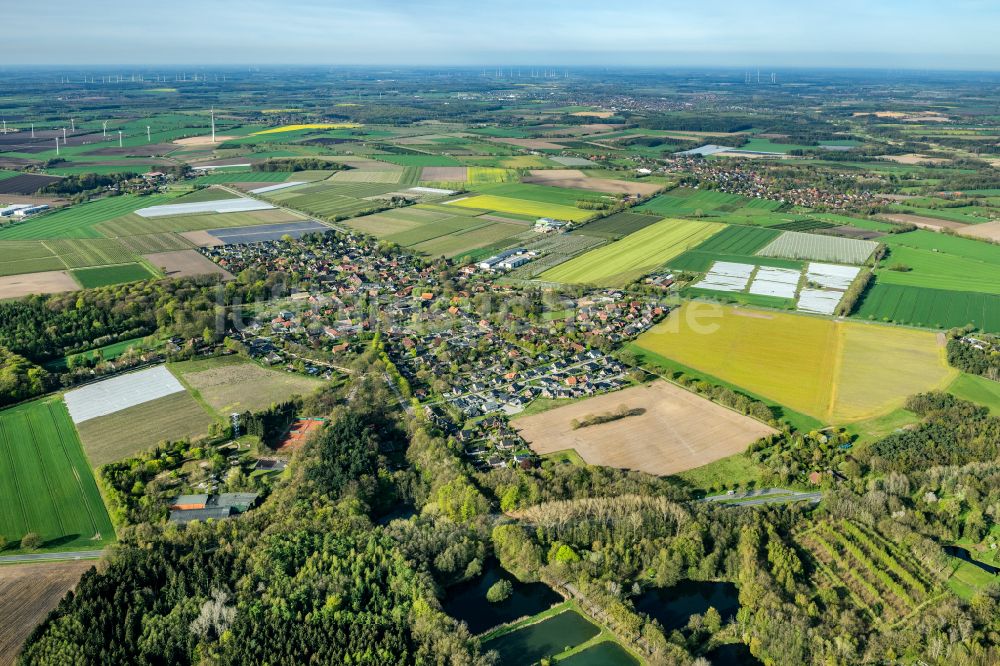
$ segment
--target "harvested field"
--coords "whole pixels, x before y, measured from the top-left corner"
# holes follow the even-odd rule
[[[331,178],[332,181],[340,183],[357,182],[389,184],[398,184],[403,173],[403,169],[359,170],[361,169],[336,172]]]
[[[197,392],[206,403],[221,414],[227,415],[233,412],[254,411],[269,407],[272,403],[285,401],[292,395],[308,395],[322,386],[322,381],[299,374],[267,369],[238,357],[222,357],[218,359],[170,364],[171,371]]]
[[[530,175],[522,179],[522,183],[544,185],[558,187],[579,189],[616,194],[624,194],[648,196],[662,190],[664,186],[651,183],[601,178],[591,178],[579,170],[571,169],[554,169],[550,170],[531,170]]]
[[[835,226],[832,227],[814,230],[814,233],[825,235],[831,235],[863,240],[874,240],[885,236],[884,232],[865,229],[849,226]]]
[[[968,228],[970,225],[954,221],[909,214],[885,214],[880,216],[882,219],[905,224],[912,224],[918,227],[935,231],[939,231],[943,229],[961,229]]]
[[[973,238],[977,238],[995,242],[1000,242],[1000,221],[974,225],[961,225],[961,229],[957,231],[960,235]]]
[[[442,182],[448,181],[453,182],[465,182],[468,177],[468,168],[463,166],[455,167],[435,167],[423,167],[420,180]]]
[[[46,271],[22,275],[13,275],[0,277],[0,300],[23,297],[32,294],[40,294],[59,293],[78,290],[79,286],[66,271]]]
[[[222,275],[224,280],[231,280],[234,276],[195,250],[183,250],[157,253],[144,255],[144,259],[162,271],[166,277],[182,277],[198,275],[217,274]]]
[[[0,665],[6,666],[14,663],[23,643],[36,626],[41,623],[67,592],[75,587],[82,574],[96,563],[89,561],[68,561],[31,564],[8,565],[0,567],[0,620]]]
[[[565,146],[540,139],[516,138],[490,138],[489,140],[495,142],[519,147],[531,150],[563,150]]]
[[[95,468],[112,461],[117,461],[148,449],[165,440],[196,439],[206,435],[213,419],[192,396],[184,390],[104,416],[94,418],[78,425],[77,429],[90,462]]]
[[[183,232],[179,235],[198,247],[215,247],[224,245],[224,243],[205,230],[195,231]]]
[[[213,145],[238,138],[238,137],[226,135],[216,135],[214,141],[211,135],[203,135],[205,136],[188,137],[174,140],[173,143],[180,146],[190,147],[207,146],[213,146]]]
[[[751,442],[775,432],[772,428],[664,381],[603,395],[514,421],[514,426],[539,455],[573,448],[589,464],[637,470],[657,475],[677,474],[744,451]],[[584,420],[587,416],[615,412],[620,406],[645,412],[606,423],[573,429],[572,420]]]
[[[62,180],[58,177],[33,174],[22,174],[9,178],[3,179],[0,183],[0,194],[11,194],[32,195],[40,189],[51,183]]]

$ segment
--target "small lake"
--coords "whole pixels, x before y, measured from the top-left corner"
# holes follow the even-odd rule
[[[668,634],[675,629],[681,629],[686,626],[691,615],[705,613],[709,607],[714,607],[720,614],[724,623],[731,621],[739,608],[738,589],[734,583],[685,580],[669,588],[652,588],[633,600],[636,609],[659,621]]]
[[[496,560],[491,559],[486,562],[484,573],[477,578],[448,588],[442,605],[445,612],[457,619],[466,622],[472,634],[480,634],[499,625],[524,617],[534,615],[562,601],[561,596],[543,583],[522,583],[501,568]],[[510,598],[500,603],[490,603],[485,596],[491,585],[504,578],[513,584],[513,592]]]
[[[975,559],[969,551],[963,547],[951,545],[943,546],[944,551],[949,555],[955,557],[971,564],[993,575],[1000,573],[1000,568],[990,565]]]
[[[740,643],[732,643],[718,646],[704,655],[713,666],[762,666],[762,662],[752,655],[747,645]]]
[[[540,659],[560,653],[571,647],[578,645],[596,636],[601,630],[574,610],[567,610],[540,622],[499,637],[483,644],[484,650],[497,650],[500,658],[499,662],[500,666],[525,666],[538,662]]]
[[[571,656],[558,662],[558,666],[638,666],[640,662],[618,644],[612,641],[603,641]]]

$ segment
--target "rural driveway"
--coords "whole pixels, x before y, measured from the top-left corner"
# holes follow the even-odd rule
[[[57,561],[91,559],[99,559],[107,552],[103,550],[99,551],[75,551],[44,553],[40,553],[0,556],[0,565],[5,564],[26,563],[48,561]]]
[[[743,493],[717,495],[704,498],[699,501],[722,503],[731,506],[750,506],[774,503],[806,501],[817,503],[821,500],[822,493],[818,491],[814,492],[803,492],[777,488],[770,488],[754,491]]]

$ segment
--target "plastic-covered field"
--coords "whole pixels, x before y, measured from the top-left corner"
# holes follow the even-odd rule
[[[185,390],[178,380],[162,365],[95,383],[66,393],[64,398],[71,417],[74,423],[78,424],[94,418],[110,414],[175,393]]]
[[[847,290],[860,271],[859,268],[851,266],[842,266],[818,263],[810,263],[807,267],[806,276],[808,281],[815,283],[825,288],[832,289]]]
[[[763,295],[794,299],[801,275],[800,271],[789,269],[763,266],[759,268],[750,286],[749,293],[759,295]]]
[[[181,204],[169,204],[138,209],[134,213],[145,218],[178,215],[185,215],[205,213],[223,213],[242,212],[273,209],[274,205],[264,202],[247,198],[237,198],[212,201],[196,202]]]
[[[719,291],[726,291],[739,292],[745,289],[754,270],[755,265],[729,262],[715,262],[703,280],[694,285],[701,289],[707,289]]]

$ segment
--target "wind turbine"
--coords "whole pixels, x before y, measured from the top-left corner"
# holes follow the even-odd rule
[[[75,132],[75,119],[73,118],[71,118],[71,131]]]
[[[67,142],[67,135],[66,128],[64,127],[62,128],[63,138],[63,144],[65,145]]]
[[[7,120],[3,119],[3,134],[5,135],[7,132],[6,121]]]
[[[35,124],[31,123],[31,138],[33,139],[35,138],[34,125]]]
[[[147,143],[149,143],[151,142],[150,135],[150,126],[148,126],[146,127],[147,131]]]
[[[106,138],[107,125],[108,121],[103,121],[102,124],[103,137]]]
[[[122,137],[122,133],[123,134],[121,130],[118,131],[119,137],[119,146],[120,148],[123,147]]]
[[[212,143],[216,143],[216,133],[214,115],[214,104],[211,108],[211,127]]]
[[[58,158],[59,154],[59,139],[58,134],[55,138],[56,150],[56,155]]]

